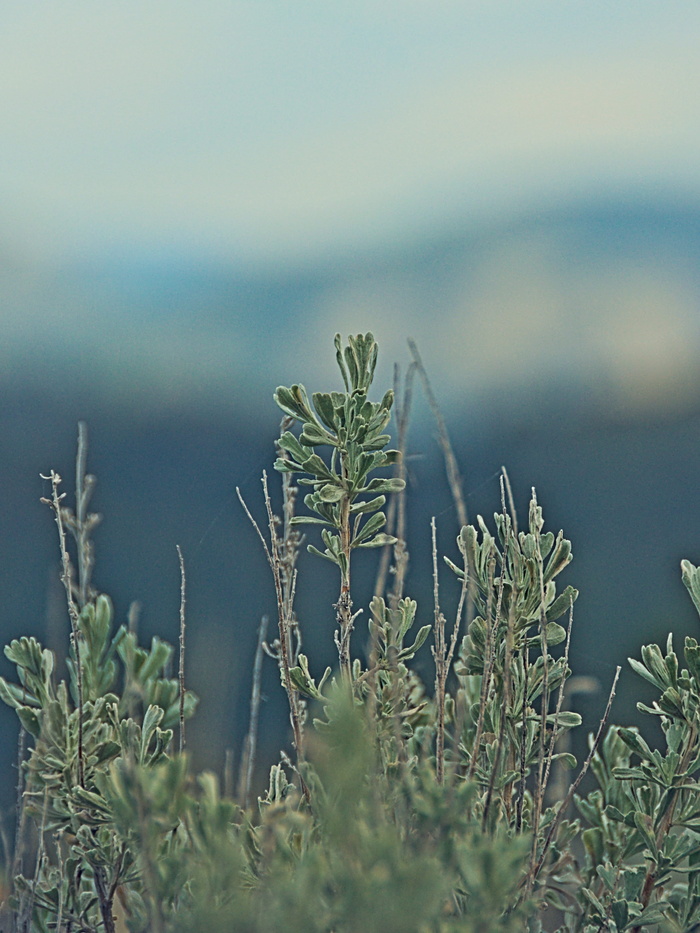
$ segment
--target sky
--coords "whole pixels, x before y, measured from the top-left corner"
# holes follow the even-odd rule
[[[63,0],[44,4],[4,4],[0,13],[0,254],[56,266],[117,256],[186,256],[244,267],[307,263],[327,254],[361,251],[420,235],[459,217],[477,221],[549,200],[626,189],[700,199],[700,5],[695,2],[562,2],[558,0],[402,0],[207,2]]]

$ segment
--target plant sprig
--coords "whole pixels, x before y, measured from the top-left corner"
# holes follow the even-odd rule
[[[397,539],[381,531],[387,518],[382,510],[388,494],[404,490],[405,480],[394,477],[369,477],[374,471],[394,465],[400,456],[397,450],[386,449],[391,437],[383,432],[391,417],[394,393],[388,390],[379,403],[368,400],[377,360],[378,348],[373,334],[348,337],[348,345],[343,349],[340,334],[335,335],[336,356],[346,392],[313,393],[310,400],[303,384],[277,388],[274,397],[281,410],[302,425],[299,437],[288,431],[279,438],[279,445],[289,456],[275,461],[277,471],[305,474],[297,481],[314,489],[304,497],[304,504],[315,516],[295,516],[293,523],[320,524],[324,550],[308,544],[309,551],[334,563],[340,570],[341,585],[337,608],[338,629],[336,637],[342,675],[347,681],[351,680],[350,638],[354,622],[350,585],[352,551],[359,548],[374,548],[395,544]],[[328,463],[316,452],[319,448],[331,448]]]

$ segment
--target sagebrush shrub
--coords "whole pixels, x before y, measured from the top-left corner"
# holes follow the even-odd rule
[[[264,475],[267,534],[256,525],[272,571],[279,629],[266,651],[276,659],[289,706],[292,746],[274,766],[255,807],[249,805],[256,716],[252,716],[238,798],[223,794],[215,774],[192,775],[184,745],[185,724],[197,702],[184,685],[184,568],[179,676],[168,675],[173,649],[157,638],[145,649],[127,624],[113,630],[111,602],[91,586],[91,479],[85,472],[86,437],[81,427],[75,510],[65,507],[58,474],[49,474],[71,627],[67,681],[56,682],[54,655],[29,636],[12,642],[4,651],[17,668],[17,684],[0,678],[0,698],[15,709],[30,749],[24,758],[14,855],[6,868],[12,891],[4,904],[3,931],[86,931],[288,931],[294,933],[540,931],[700,930],[700,645],[686,637],[682,662],[671,644],[646,646],[631,667],[659,691],[656,701],[639,709],[660,719],[666,747],[652,750],[636,729],[607,726],[615,685],[586,760],[578,766],[564,739],[582,721],[565,703],[575,588],[557,593],[557,577],[572,559],[570,541],[546,530],[534,489],[525,530],[519,530],[506,473],[492,531],[480,515],[456,537],[462,565],[445,560],[459,593],[457,613],[448,622],[440,607],[438,557],[433,523],[434,604],[428,611],[405,594],[407,547],[403,534],[405,429],[410,391],[406,390],[398,418],[398,450],[388,449],[394,393],[369,401],[378,348],[371,333],[334,342],[345,391],[308,394],[301,384],[276,389],[275,400],[285,414],[274,467],[282,474],[283,516],[274,516]],[[336,565],[339,581],[334,633],[339,669],[314,677],[312,660],[303,652],[294,604],[301,523],[309,526],[311,553]],[[366,616],[354,607],[352,584],[353,553],[371,547],[378,553],[378,582]],[[431,636],[435,684],[424,685],[412,664],[417,652]],[[700,611],[700,571],[684,560],[681,577]],[[366,618],[370,649],[353,655],[353,632]],[[589,768],[597,786],[583,797],[577,791]],[[255,674],[258,688],[264,636],[262,628]],[[297,513],[298,485],[310,489]]]

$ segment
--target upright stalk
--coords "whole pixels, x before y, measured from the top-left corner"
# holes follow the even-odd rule
[[[353,625],[352,602],[350,586],[351,537],[350,518],[350,495],[344,495],[340,503],[340,526],[339,531],[341,552],[343,556],[343,565],[341,565],[341,587],[338,601],[336,605],[338,629],[336,633],[336,644],[338,649],[341,674],[346,684],[350,684],[352,680],[352,666],[350,648],[350,641]],[[341,476],[347,481],[347,468],[345,459],[341,452]]]
[[[288,607],[285,598],[282,580],[280,551],[281,547],[276,528],[276,521],[272,509],[267,483],[267,474],[264,470],[262,481],[270,535],[269,547],[258,525],[249,510],[238,487],[236,491],[243,508],[261,540],[267,559],[272,571],[277,600],[279,640],[279,661],[284,688],[287,693],[294,744],[299,765],[304,762],[304,746],[302,722],[298,694],[292,683],[291,668]],[[306,800],[310,802],[310,793],[303,776],[299,771],[302,792]]]
[[[43,498],[40,500],[52,508],[57,525],[62,566],[61,580],[65,589],[71,628],[71,639],[75,653],[78,697],[78,784],[84,788],[83,709],[83,690],[82,667],[80,650],[79,611],[73,595],[72,572],[70,560],[67,549],[61,502],[65,496],[65,492],[59,495],[58,490],[62,480],[59,474],[52,470],[48,476],[42,474],[41,478],[50,480],[52,485],[52,499]]]

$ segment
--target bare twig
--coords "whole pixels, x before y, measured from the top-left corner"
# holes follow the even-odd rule
[[[247,516],[261,540],[268,562],[272,571],[277,599],[280,650],[279,657],[283,681],[288,700],[295,747],[300,764],[304,759],[304,748],[302,723],[298,699],[298,693],[293,686],[290,675],[291,667],[289,649],[289,628],[288,607],[286,603],[281,573],[280,543],[267,485],[267,472],[263,471],[262,481],[270,535],[270,543],[269,547],[258,525],[247,506],[238,487],[236,492]],[[305,800],[310,801],[309,790],[300,771],[298,771]]]
[[[421,378],[428,402],[438,427],[438,440],[444,456],[449,486],[457,512],[460,528],[468,524],[466,505],[464,501],[461,484],[461,479],[457,462],[451,443],[447,427],[434,394],[415,341],[409,338],[408,343],[418,372]]]
[[[183,752],[186,744],[185,729],[185,715],[184,711],[185,699],[185,662],[186,596],[186,579],[184,559],[180,545],[176,545],[180,568],[181,582],[179,623],[180,621],[179,648],[179,669],[178,673],[179,693],[179,753]]]
[[[512,706],[512,663],[514,643],[513,618],[515,601],[513,592],[511,594],[508,617],[506,625],[506,636],[505,655],[503,671],[503,696],[497,746],[493,764],[490,770],[489,782],[482,817],[482,829],[486,829],[495,787],[495,783],[500,769],[506,731],[506,721]],[[509,537],[507,534],[505,543],[498,589],[495,618],[493,624],[493,632],[497,632],[502,610],[506,571],[506,557],[508,550]],[[489,579],[489,591],[493,590],[493,577]],[[495,572],[495,560],[492,568]]]
[[[552,762],[555,749],[559,735],[559,719],[563,703],[564,694],[564,690],[566,683],[571,636],[573,624],[573,597],[570,603],[566,640],[563,657],[563,672],[558,691],[551,737],[548,750],[544,780],[545,793],[548,786]]]
[[[432,651],[435,662],[436,673],[435,678],[435,698],[437,709],[436,738],[436,775],[438,783],[442,784],[444,780],[444,749],[445,715],[445,685],[447,674],[445,636],[445,618],[440,609],[439,596],[439,584],[437,558],[436,525],[434,515],[431,520],[433,575],[434,607],[434,644]]]
[[[387,532],[397,538],[396,544],[383,547],[375,584],[374,591],[376,595],[383,596],[386,588],[392,554],[394,559],[393,569],[394,581],[392,590],[388,597],[389,605],[394,609],[402,597],[409,557],[406,545],[406,485],[404,488],[391,496],[387,510]],[[406,482],[407,476],[406,460],[408,431],[413,389],[413,379],[417,365],[413,362],[409,365],[404,379],[403,392],[400,392],[400,376],[398,364],[394,369],[394,385],[397,432],[397,441],[396,446],[399,452],[399,458],[395,466],[395,476]]]
[[[49,790],[46,786],[44,793],[42,816],[38,834],[38,844],[36,854],[35,868],[33,880],[31,888],[31,896],[28,904],[23,900],[19,923],[20,929],[29,930],[34,907],[35,899],[42,867],[46,859],[45,846],[45,837]]]
[[[14,879],[21,873],[24,854],[26,827],[27,823],[26,809],[24,801],[24,777],[23,764],[26,751],[26,731],[23,726],[20,726],[17,751],[17,765],[18,773],[16,789],[16,819],[11,882],[14,887]]]
[[[78,440],[76,462],[76,506],[74,523],[68,522],[76,541],[78,565],[78,600],[80,608],[84,607],[93,595],[90,584],[92,571],[94,563],[93,548],[90,536],[94,527],[100,520],[100,516],[86,512],[96,483],[96,476],[86,473],[88,443],[87,424],[81,420],[78,424]]]
[[[513,533],[517,538],[518,532],[518,526],[517,517],[511,485],[506,467],[502,464],[501,469],[502,499],[503,501],[503,485],[505,485],[505,491],[507,495],[508,505],[508,512],[510,515],[513,526]],[[505,513],[505,503],[503,503],[503,508]]]
[[[549,692],[549,655],[548,650],[544,576],[544,563],[541,551],[541,532],[540,523],[537,517],[537,500],[535,488],[533,486],[530,510],[534,517],[535,537],[535,555],[538,568],[540,595],[540,645],[542,660],[542,678],[538,761],[535,792],[533,798],[533,809],[532,824],[534,840],[533,845],[533,858],[539,829],[539,824],[543,808],[546,785],[544,779],[549,770],[546,766],[546,736],[550,697]]]
[[[258,628],[257,642],[253,670],[249,726],[248,732],[245,740],[244,753],[242,757],[239,779],[239,798],[244,808],[248,808],[256,753],[259,715],[261,696],[261,687],[263,647],[266,636],[269,619],[267,615],[263,615]]]
[[[341,586],[338,602],[335,604],[338,628],[335,634],[335,642],[338,650],[341,675],[344,682],[349,686],[352,682],[352,667],[350,647],[350,641],[355,619],[352,610],[353,604],[351,594],[351,546],[352,536],[350,518],[350,497],[346,492],[340,502],[340,525],[339,530],[340,547],[344,560],[344,567],[341,565]],[[341,451],[340,455],[341,475],[345,485],[348,479],[348,472],[346,459]]]
[[[528,874],[526,881],[526,892],[531,889],[541,870],[550,846],[553,840],[558,827],[587,771],[601,741],[602,735],[608,720],[620,673],[621,667],[617,666],[616,671],[605,710],[589,752],[577,777],[571,785],[567,794],[556,813],[551,823],[539,858],[535,866]]]
[[[288,640],[288,650],[291,666],[296,665],[299,652],[301,648],[301,632],[294,608],[297,575],[296,564],[300,547],[304,540],[304,536],[293,523],[296,501],[299,490],[293,481],[293,473],[286,472],[282,474],[283,511],[283,530],[280,545],[280,571],[287,622]],[[280,423],[280,436],[290,427],[294,419],[286,415]],[[288,460],[289,456],[286,450],[279,445],[279,437],[275,444],[279,459]]]
[[[41,501],[52,508],[57,525],[62,566],[61,580],[65,589],[71,626],[71,638],[75,654],[78,692],[78,783],[84,788],[83,714],[83,693],[82,670],[80,651],[79,610],[73,595],[72,576],[72,569],[69,555],[67,550],[63,517],[63,509],[61,505],[65,492],[59,495],[58,490],[62,479],[56,471],[52,470],[49,475],[40,474],[42,479],[50,480],[52,485],[52,494],[51,499],[42,497]]]
[[[233,772],[234,758],[234,753],[232,747],[226,747],[224,754],[224,766],[223,779],[224,797],[232,800],[234,792],[234,776]]]
[[[484,652],[484,666],[481,684],[479,709],[475,737],[468,772],[468,778],[472,778],[476,770],[483,731],[485,713],[491,686],[495,654],[495,630],[498,619],[494,620],[492,614],[493,588],[490,582],[494,579],[496,559],[492,551],[488,560],[488,569],[489,589],[487,599],[486,640]]]

